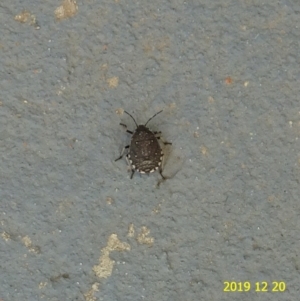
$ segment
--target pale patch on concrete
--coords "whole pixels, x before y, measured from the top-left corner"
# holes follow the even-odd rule
[[[39,289],[42,289],[46,287],[48,283],[46,282],[40,282],[39,285]]]
[[[99,264],[94,266],[93,270],[98,277],[101,278],[105,278],[109,277],[112,273],[113,268],[115,261],[111,259],[110,259],[109,255],[111,251],[123,251],[130,250],[130,246],[128,243],[124,243],[119,240],[116,234],[112,234],[109,238],[108,241],[107,246],[102,249],[101,252],[102,254],[99,259]]]
[[[95,292],[99,291],[99,283],[95,283],[91,286],[93,287],[86,293],[84,295],[86,301],[96,301],[96,297],[94,295]]]
[[[123,115],[124,111],[125,110],[121,108],[117,108],[119,109],[115,109],[117,110],[115,111],[117,115]]]
[[[40,248],[37,246],[32,245],[32,242],[29,236],[27,235],[22,238],[22,241],[26,247],[27,247],[29,251],[37,254],[40,253]]]
[[[57,7],[54,12],[57,20],[60,20],[72,17],[77,14],[78,10],[78,7],[75,0],[64,0],[64,1],[61,6]]]
[[[29,236],[26,236],[22,238],[22,241],[27,248],[31,247],[32,243],[32,242]]]
[[[107,79],[108,86],[111,88],[114,88],[118,86],[119,78],[117,77],[114,77]]]
[[[151,234],[150,233],[150,230],[145,226],[144,225],[141,229],[140,233],[138,234],[136,240],[137,238],[138,243],[142,244],[146,244],[150,246],[152,246],[154,242],[154,238],[147,235]]]
[[[130,237],[134,237],[135,233],[134,225],[131,223],[128,228],[128,232],[127,236]]]
[[[113,199],[110,197],[106,197],[106,203],[110,205],[113,203]]]
[[[1,233],[1,237],[6,241],[9,241],[11,239],[9,234],[8,233],[4,231],[4,232]]]
[[[27,10],[23,10],[22,12],[14,17],[14,20],[21,23],[26,23],[33,26],[37,29],[39,29],[40,28],[37,23],[36,17],[28,11]]]

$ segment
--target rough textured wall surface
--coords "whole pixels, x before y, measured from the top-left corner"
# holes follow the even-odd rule
[[[299,297],[300,242],[299,195],[300,75],[299,71],[300,7],[297,1],[188,1],[71,1],[23,1],[11,0],[0,4],[0,231],[0,301],[125,300],[175,301],[188,300],[295,300]],[[158,172],[149,176],[136,173],[131,181],[126,160],[114,162],[124,146],[130,142],[130,136],[119,123],[127,124],[129,130],[135,130],[134,122],[123,110],[130,112],[140,125],[161,109],[165,110],[148,124],[152,131],[162,131],[162,137],[174,144],[164,148],[166,154],[164,172],[168,179],[162,183]],[[262,292],[267,282],[268,293]],[[238,290],[243,292],[224,292]]]

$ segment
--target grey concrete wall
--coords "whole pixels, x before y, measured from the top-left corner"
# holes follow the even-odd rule
[[[297,300],[299,295],[300,237],[299,169],[300,165],[299,142],[300,128],[299,17],[300,7],[297,1],[130,1],[55,1],[13,0],[0,3],[0,123],[1,170],[0,181],[0,301],[71,300],[171,300]],[[174,144],[166,150],[167,155],[164,174],[170,178],[158,186],[159,173],[148,176],[136,174],[131,181],[125,160],[114,162],[131,138],[118,123],[122,122],[134,129],[133,121],[122,110],[128,110],[141,124],[160,109],[165,110],[148,124],[153,131],[161,130],[164,138]],[[241,282],[243,292],[224,292],[225,282]],[[272,292],[272,281],[281,281],[286,284],[285,292]],[[256,292],[256,282],[263,288],[263,281],[268,283],[268,293]],[[245,281],[252,283],[247,293]]]

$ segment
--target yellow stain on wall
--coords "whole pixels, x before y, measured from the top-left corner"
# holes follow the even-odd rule
[[[61,6],[57,7],[54,12],[57,20],[60,20],[72,17],[77,14],[78,10],[78,7],[75,0],[64,0]]]
[[[111,251],[125,251],[130,250],[130,246],[128,243],[124,243],[119,240],[116,234],[111,234],[108,240],[107,246],[102,249],[101,251],[101,255],[99,259],[99,264],[94,266],[93,269],[96,275],[100,278],[105,278],[109,277],[112,273],[113,267],[115,263],[116,262],[109,257]]]

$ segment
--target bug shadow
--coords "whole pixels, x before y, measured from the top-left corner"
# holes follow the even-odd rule
[[[173,151],[172,152],[171,147],[168,146],[164,148],[165,160],[164,158],[163,169],[163,174],[164,178],[158,180],[156,187],[157,188],[159,188],[161,184],[167,180],[174,178],[179,171],[181,170],[184,163],[183,155],[177,151]]]

